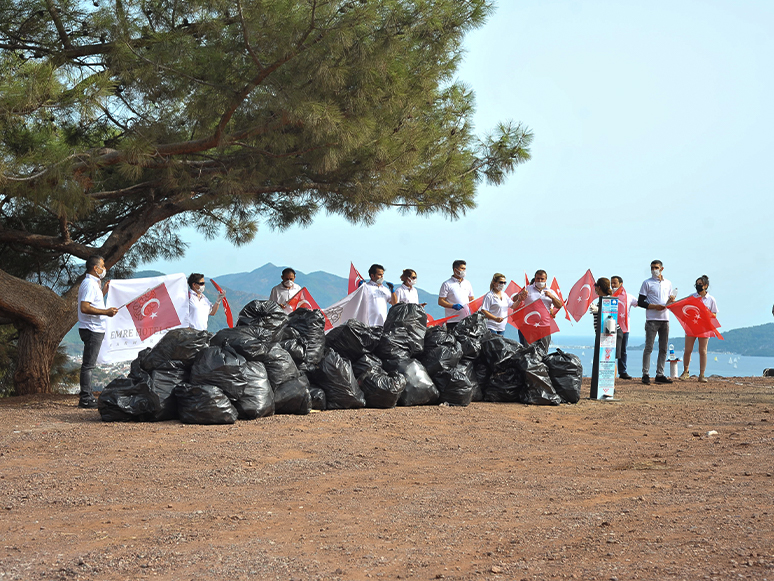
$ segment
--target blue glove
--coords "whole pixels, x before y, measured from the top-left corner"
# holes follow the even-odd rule
[[[453,305],[452,306],[452,307],[454,310],[459,311],[463,309],[463,305],[462,305],[458,303]]]
[[[357,283],[358,288],[365,283],[365,280],[362,279],[358,281],[358,285]]]
[[[389,288],[391,292],[394,292],[394,287],[393,283],[389,282],[385,282],[384,284]]]

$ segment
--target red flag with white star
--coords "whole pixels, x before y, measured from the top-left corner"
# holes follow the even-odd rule
[[[572,288],[565,303],[565,308],[577,323],[587,311],[595,296],[594,288],[595,282],[594,278],[590,270],[587,270],[585,274],[575,284]]]
[[[554,319],[549,312],[542,300],[536,300],[526,306],[516,311],[509,317],[509,321],[521,331],[525,338],[530,344],[544,337],[560,331]]]
[[[556,278],[554,277],[551,283],[550,288],[563,304],[564,306],[564,299]],[[571,320],[570,316],[565,306],[565,316],[567,320]],[[561,308],[556,311],[557,314]]]
[[[350,294],[356,290],[361,282],[364,282],[364,279],[356,269],[353,263],[351,263],[350,271],[349,275],[348,284],[348,294]]]
[[[629,298],[623,286],[620,286],[614,291],[612,296],[618,298],[618,316],[617,320],[622,332],[626,333],[629,332],[628,322],[629,308]]]
[[[155,333],[173,327],[179,326],[181,323],[174,305],[171,299],[165,284],[161,283],[135,299],[126,304],[126,305],[141,341],[143,341]]]
[[[323,314],[325,318],[325,326],[324,330],[327,331],[333,328],[333,327],[328,318],[313,298],[305,286],[301,290],[288,300],[287,305],[294,311],[299,308],[305,308],[311,310],[320,310]]]
[[[716,329],[720,326],[716,319],[700,298],[694,296],[690,296],[666,306],[676,317],[685,331],[686,335],[694,337],[701,337],[702,335],[711,334],[721,339],[724,339]]]

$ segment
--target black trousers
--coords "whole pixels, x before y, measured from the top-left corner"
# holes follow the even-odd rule
[[[96,365],[96,362],[105,333],[100,333],[85,329],[79,329],[79,334],[84,344],[84,349],[80,374],[80,397],[87,398],[92,396],[92,372]]]

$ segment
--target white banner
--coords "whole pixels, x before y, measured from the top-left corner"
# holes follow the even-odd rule
[[[106,299],[106,307],[119,307],[118,313],[113,317],[107,317],[107,328],[98,358],[98,363],[102,364],[133,360],[141,350],[156,345],[159,341],[171,328],[156,332],[145,339],[141,340],[129,311],[125,305],[159,285],[164,284],[176,311],[181,324],[172,328],[188,327],[188,288],[186,276],[181,273],[155,277],[120,280],[111,280]]]
[[[324,313],[334,328],[343,324],[353,318],[367,324],[369,320],[369,299],[368,290],[364,284],[343,299],[323,310]]]

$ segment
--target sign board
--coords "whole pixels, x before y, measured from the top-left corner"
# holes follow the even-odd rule
[[[600,320],[599,329],[595,341],[595,348],[592,377],[592,383],[590,397],[594,399],[610,399],[614,397],[616,366],[616,351],[618,308],[618,297],[600,297],[598,304]]]

